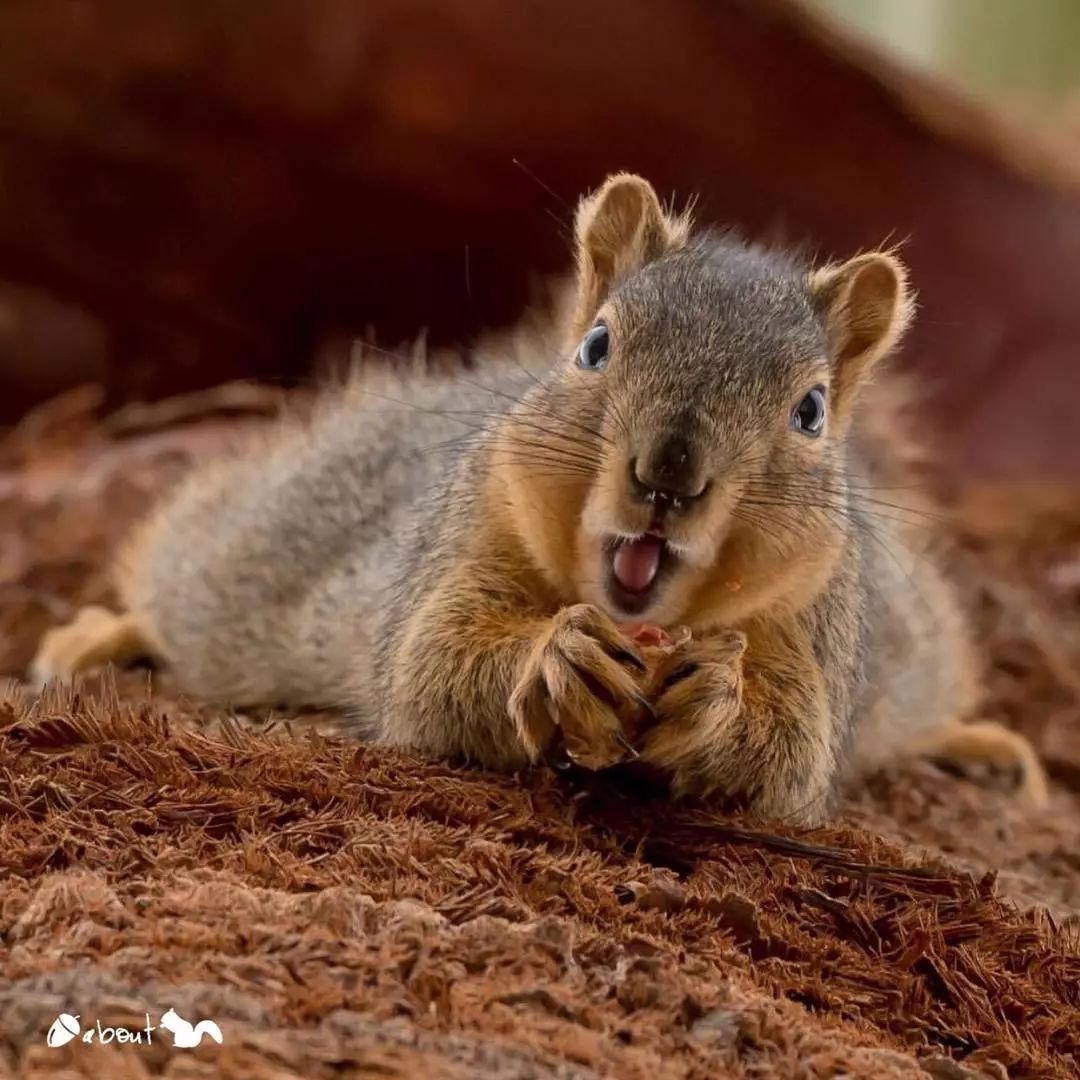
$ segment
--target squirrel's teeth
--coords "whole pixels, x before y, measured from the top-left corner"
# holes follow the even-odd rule
[[[643,592],[651,586],[658,572],[665,543],[663,538],[648,534],[635,539],[621,543],[615,550],[613,561],[613,573],[615,578],[622,587],[631,592]]]

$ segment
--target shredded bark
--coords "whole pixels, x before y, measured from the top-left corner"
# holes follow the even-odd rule
[[[41,695],[18,682],[40,634],[86,602],[111,602],[107,558],[133,519],[197,457],[219,448],[245,420],[199,419],[188,401],[147,421],[97,424],[78,407],[62,441],[45,421],[16,430],[0,451],[0,669],[14,678],[0,700],[0,1074],[30,1077],[683,1077],[1074,1077],[1080,1062],[1080,727],[1071,643],[1080,595],[1080,517],[1075,496],[976,493],[957,502],[964,549],[960,567],[988,650],[988,716],[1003,718],[1033,738],[1055,777],[1052,809],[1036,815],[1015,804],[1001,778],[956,778],[925,762],[878,776],[850,793],[832,824],[810,832],[722,817],[707,806],[674,805],[622,778],[538,771],[501,777],[356,744],[337,735],[332,715],[228,714],[183,697],[164,671],[108,674]],[[160,1032],[150,1046],[45,1046],[45,1032],[61,1011],[135,1029],[167,1008],[219,1023],[225,1043],[175,1050]],[[1017,530],[1018,505],[1030,509],[1031,528]]]

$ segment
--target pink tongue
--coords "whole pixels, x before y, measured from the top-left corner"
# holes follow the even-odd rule
[[[657,574],[664,545],[664,539],[650,535],[645,535],[635,540],[622,543],[615,552],[613,563],[614,576],[622,587],[632,592],[642,592],[650,586]]]

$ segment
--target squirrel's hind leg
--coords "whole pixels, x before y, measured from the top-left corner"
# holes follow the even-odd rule
[[[1031,743],[1022,735],[994,721],[974,721],[965,723],[955,722],[926,733],[917,743],[915,750],[920,755],[954,763],[960,766],[968,764],[984,764],[1003,771],[1014,770],[1019,776],[1017,791],[1025,801],[1034,806],[1041,807],[1047,805],[1049,794],[1046,773]]]
[[[151,658],[157,655],[148,633],[137,616],[130,614],[117,614],[98,606],[87,606],[79,611],[72,622],[49,631],[43,636],[29,671],[31,682],[40,685],[57,680],[69,680],[75,675],[110,663],[123,664],[144,657]]]

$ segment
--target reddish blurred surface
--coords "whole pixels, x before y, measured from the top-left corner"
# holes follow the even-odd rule
[[[434,341],[467,341],[479,328],[512,320],[528,298],[531,279],[566,265],[569,210],[576,195],[617,167],[640,171],[680,199],[698,192],[700,219],[739,223],[750,233],[808,242],[824,256],[903,239],[923,308],[907,353],[927,377],[954,472],[1025,477],[1080,473],[1071,422],[1080,405],[1080,308],[1075,299],[1080,258],[1080,201],[1070,162],[1052,163],[960,100],[834,39],[789,0],[675,0],[663,5],[594,0],[563,3],[439,0],[297,3],[273,0],[239,9],[230,2],[41,0],[0,8],[0,274],[74,304],[62,347],[29,349],[9,324],[27,325],[26,295],[0,296],[0,411],[6,419],[73,382],[101,378],[115,399],[189,389],[241,375],[297,376],[325,335],[374,328],[391,345],[427,325]]]

